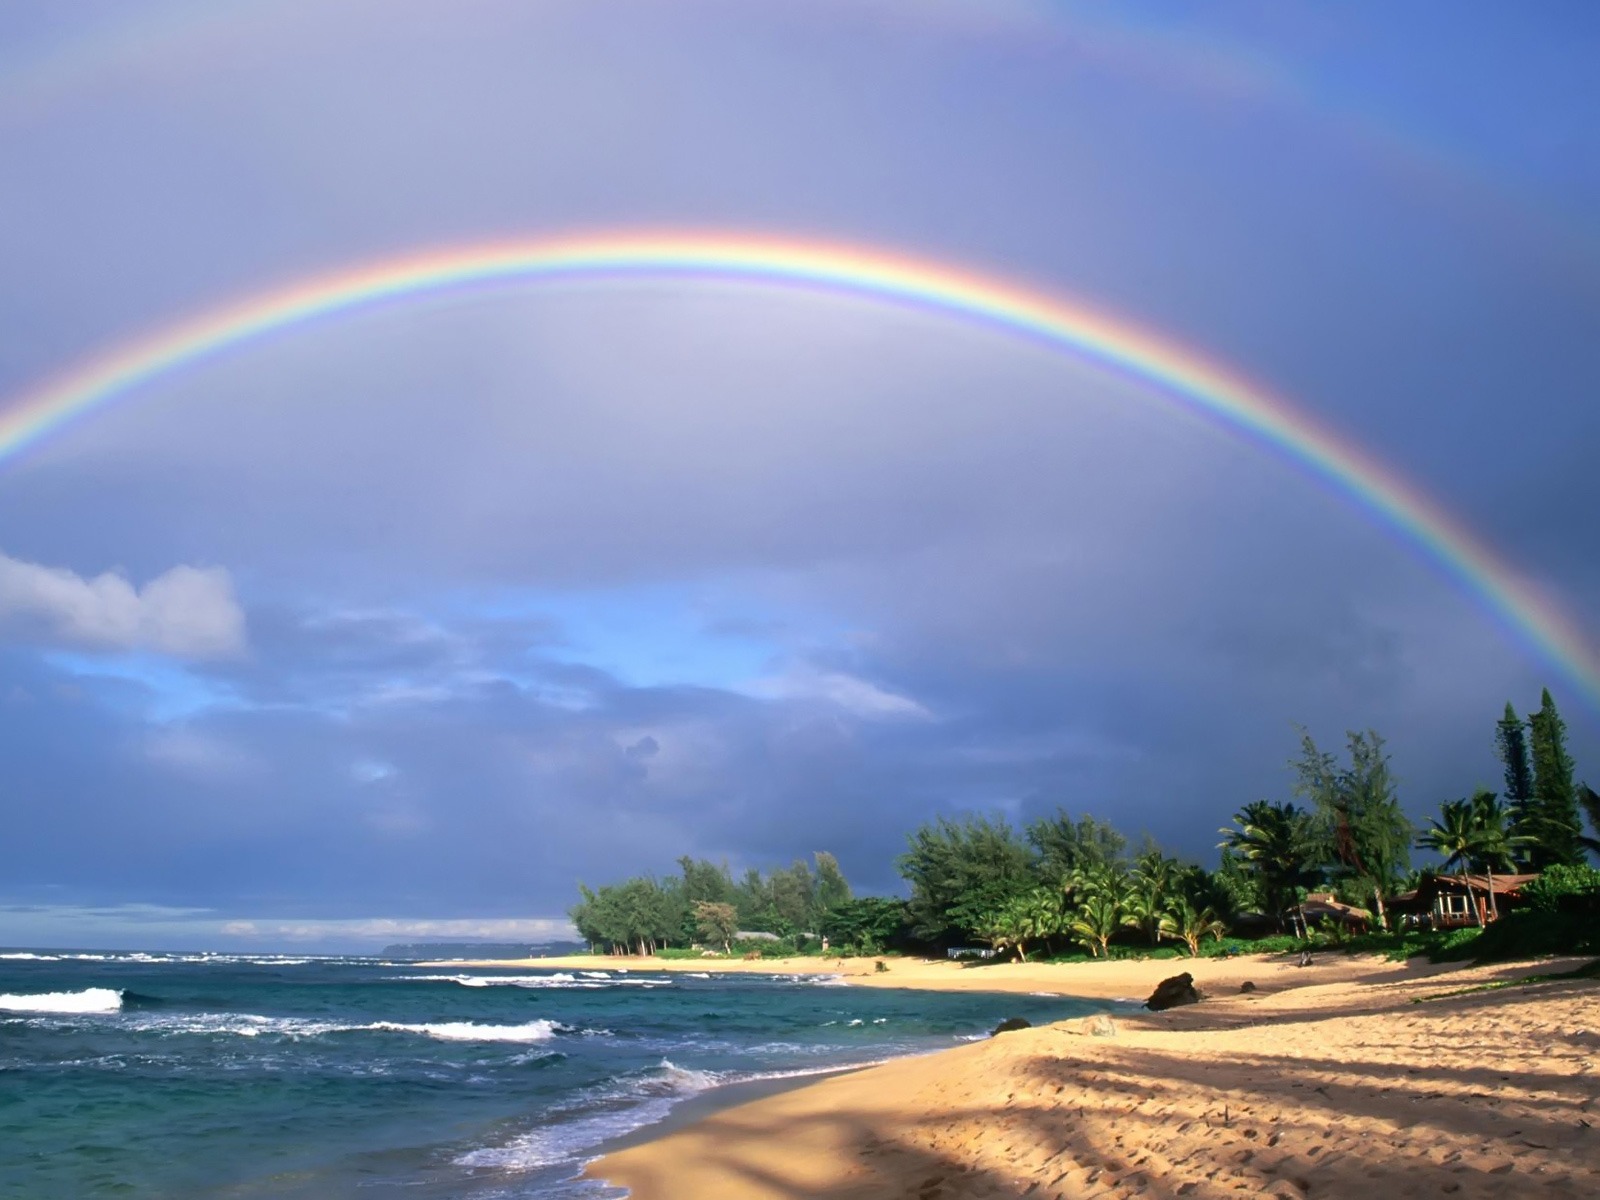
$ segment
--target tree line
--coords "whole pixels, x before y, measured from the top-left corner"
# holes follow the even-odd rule
[[[815,949],[826,936],[834,947],[872,953],[887,947],[928,950],[976,943],[1019,955],[1073,950],[1106,957],[1115,945],[1179,945],[1193,954],[1231,929],[1291,931],[1306,894],[1320,888],[1373,915],[1375,924],[1388,928],[1387,902],[1432,870],[1413,867],[1414,848],[1438,854],[1444,870],[1540,872],[1552,867],[1584,869],[1587,853],[1600,853],[1600,795],[1576,780],[1563,721],[1547,689],[1538,710],[1523,720],[1509,703],[1494,732],[1505,788],[1443,801],[1423,829],[1415,827],[1402,808],[1385,741],[1375,730],[1349,732],[1340,754],[1324,750],[1305,729],[1292,767],[1292,799],[1247,802],[1220,831],[1220,862],[1213,870],[1167,854],[1147,835],[1136,849],[1110,822],[1060,811],[1018,829],[1001,816],[939,817],[914,830],[896,864],[909,898],[855,897],[831,853],[764,874],[753,869],[735,882],[727,867],[683,857],[676,877],[635,879],[583,893],[570,915],[580,934],[596,948],[641,953],[700,945],[730,951],[740,930],[773,934],[786,950]]]
[[[767,932],[786,939],[815,933],[826,915],[852,899],[850,887],[832,853],[817,852],[811,865],[803,860],[765,874],[752,868],[736,882],[726,865],[685,857],[678,859],[679,874],[662,879],[644,875],[593,890],[580,884],[581,901],[568,912],[581,937],[596,948],[646,954],[705,941],[727,945],[739,931]]]

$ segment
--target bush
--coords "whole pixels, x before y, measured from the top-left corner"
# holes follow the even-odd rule
[[[1600,928],[1589,914],[1578,911],[1532,908],[1503,916],[1481,931],[1474,931],[1477,935],[1470,947],[1470,955],[1480,962],[1491,962],[1509,959],[1552,955],[1600,953]]]
[[[774,941],[759,939],[737,940],[733,942],[733,952],[735,956],[762,958],[786,958],[799,956],[801,952],[792,938],[781,938]]]
[[[1533,910],[1548,913],[1563,912],[1600,913],[1600,871],[1586,864],[1572,866],[1556,865],[1546,868],[1539,878],[1526,885],[1522,890]]]

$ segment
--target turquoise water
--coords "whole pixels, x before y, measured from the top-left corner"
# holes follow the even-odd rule
[[[995,996],[844,987],[828,977],[697,977],[646,971],[549,972],[429,969],[376,959],[0,951],[0,1197],[331,1198],[435,1200],[439,1198],[600,1197],[616,1193],[572,1178],[599,1143],[664,1117],[674,1103],[725,1082],[806,1073],[941,1048],[981,1036],[1005,1015],[1052,1021],[1105,1006],[1050,996]]]

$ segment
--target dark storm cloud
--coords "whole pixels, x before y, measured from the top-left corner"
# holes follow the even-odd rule
[[[1299,720],[1326,743],[1369,723],[1387,733],[1413,810],[1492,778],[1491,724],[1507,696],[1528,707],[1552,672],[1402,538],[1298,469],[1137,388],[996,332],[859,300],[679,281],[525,289],[411,304],[286,333],[150,384],[0,475],[0,562],[24,564],[0,662],[15,900],[60,908],[140,902],[162,920],[316,919],[557,917],[581,878],[666,869],[681,852],[762,864],[830,847],[863,885],[887,888],[904,831],[935,812],[1093,810],[1200,857],[1240,802],[1284,793]],[[1519,139],[1526,128],[1587,148],[1586,105],[1551,106],[1552,89],[1594,98],[1570,48],[1519,14],[1471,14],[1429,59],[1430,86],[1394,77],[1382,41],[1358,53],[1318,16],[1261,9],[1198,28],[1133,5],[1082,19],[1027,5],[642,6],[625,22],[583,5],[483,5],[442,24],[424,7],[353,4],[252,9],[52,77],[0,102],[1,314],[18,336],[0,348],[0,386],[8,394],[112,337],[289,277],[416,246],[620,224],[734,226],[882,242],[1075,292],[1241,365],[1426,486],[1589,622],[1600,604],[1600,535],[1590,505],[1600,280],[1576,204],[1593,182]],[[240,654],[194,654],[139,621],[125,591],[89,626],[32,586],[116,569],[140,587],[180,570],[227,582]],[[1472,50],[1503,45],[1521,121],[1482,122]],[[1600,755],[1595,716],[1562,690],[1581,766]],[[1427,149],[1465,144],[1473,161],[1443,170]]]

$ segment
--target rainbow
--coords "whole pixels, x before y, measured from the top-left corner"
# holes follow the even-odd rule
[[[1600,660],[1581,629],[1523,580],[1480,539],[1392,470],[1268,390],[1188,348],[1067,297],[931,261],[823,241],[686,233],[610,232],[592,235],[483,244],[419,253],[363,264],[259,293],[117,346],[30,391],[0,410],[0,465],[142,385],[256,339],[324,318],[411,298],[477,287],[575,278],[674,277],[815,288],[909,306],[988,325],[1062,350],[1151,388],[1161,397],[1203,414],[1269,450],[1281,453],[1386,523],[1462,585],[1600,706]]]

